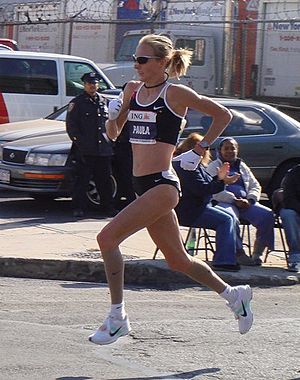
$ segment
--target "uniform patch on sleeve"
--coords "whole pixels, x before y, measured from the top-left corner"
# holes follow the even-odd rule
[[[71,112],[74,107],[75,103],[71,102],[70,104],[69,102],[68,108],[68,112]]]

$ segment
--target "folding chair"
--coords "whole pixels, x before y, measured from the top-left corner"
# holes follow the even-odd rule
[[[211,252],[214,254],[215,250],[215,235],[213,235],[209,234],[208,230],[204,228],[200,228],[190,227],[189,228],[188,232],[184,241],[184,245],[187,250],[187,244],[192,234],[194,228],[196,231],[196,239],[195,246],[192,250],[196,252],[202,250],[206,251],[205,252],[205,260],[208,261],[208,253]],[[156,247],[153,257],[153,259],[155,259],[158,253],[159,249],[160,248]],[[205,242],[203,243],[204,247],[200,247],[202,238]]]
[[[285,258],[287,266],[288,266],[288,250],[285,238],[284,230],[283,226],[282,221],[279,214],[280,208],[282,207],[283,197],[283,190],[284,189],[280,188],[274,191],[272,195],[272,206],[274,214],[275,221],[274,225],[274,229],[278,229],[280,237],[282,248],[276,248],[273,250],[269,250],[267,251],[264,259],[264,263],[266,263],[268,257],[271,252],[282,252],[285,254]]]
[[[195,252],[204,250],[205,254],[205,260],[209,262],[208,254],[210,251],[213,255],[215,252],[215,233],[212,235],[209,231],[211,230],[201,227],[199,229],[195,228],[196,232],[196,242],[194,250]],[[201,247],[201,241],[203,238],[203,247]],[[193,228],[189,228],[189,232],[190,234]],[[187,243],[189,236],[187,236],[185,247]]]
[[[252,247],[251,241],[250,226],[251,226],[249,222],[245,220],[241,219],[238,221],[240,222],[241,230],[241,239],[243,243],[243,246],[247,247],[249,254],[250,258],[252,255],[251,249]],[[246,241],[246,242],[243,241],[247,240]]]
[[[274,214],[275,219],[274,228],[279,230],[279,232],[282,248],[275,248],[272,250],[267,250],[266,255],[265,253],[264,263],[266,263],[268,257],[271,252],[282,252],[285,254],[285,258],[287,266],[288,266],[288,250],[285,239],[284,230],[280,216],[278,214]]]

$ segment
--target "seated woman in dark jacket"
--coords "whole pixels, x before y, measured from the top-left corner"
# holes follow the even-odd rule
[[[175,210],[179,220],[180,225],[191,227],[201,227],[211,229],[216,231],[216,251],[213,260],[213,268],[221,270],[238,270],[239,266],[236,253],[237,243],[236,237],[239,232],[238,221],[234,216],[228,213],[218,206],[213,206],[210,202],[213,194],[217,193],[224,190],[225,184],[229,184],[233,183],[239,178],[239,174],[228,176],[228,164],[224,163],[220,168],[217,176],[213,177],[206,172],[204,165],[208,163],[210,154],[208,149],[198,168],[194,171],[183,170],[180,166],[180,162],[173,161],[173,166],[176,171],[181,183],[182,191],[182,196]],[[176,149],[175,156],[180,154],[193,148],[198,142],[202,140],[202,136],[196,133],[192,133]],[[251,265],[252,261],[241,250],[240,255],[245,255],[248,260],[243,263]]]

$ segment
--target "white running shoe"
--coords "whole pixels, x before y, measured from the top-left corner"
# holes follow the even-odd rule
[[[122,320],[117,319],[110,315],[105,319],[105,320],[100,328],[96,330],[93,334],[89,336],[89,341],[90,341],[96,344],[103,345],[109,344],[115,342],[119,338],[123,336],[128,335],[131,330],[131,327],[127,316]]]
[[[252,288],[248,285],[244,285],[242,286],[238,286],[234,287],[237,293],[237,300],[233,303],[228,303],[227,301],[227,306],[231,309],[235,316],[238,321],[239,327],[239,331],[242,335],[246,333],[251,329],[253,322],[253,314],[250,303],[252,299]]]

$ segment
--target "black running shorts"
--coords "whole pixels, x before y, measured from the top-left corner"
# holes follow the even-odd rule
[[[152,188],[162,184],[169,184],[175,187],[178,191],[180,196],[181,192],[180,183],[178,178],[176,174],[173,170],[169,170],[165,171],[159,172],[148,175],[136,177],[133,177],[133,184],[134,190],[139,197],[144,193]]]

